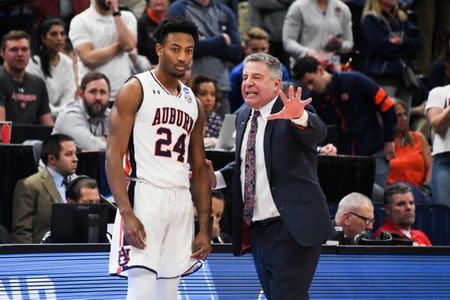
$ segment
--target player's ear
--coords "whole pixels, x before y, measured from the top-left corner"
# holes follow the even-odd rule
[[[155,48],[157,54],[159,57],[162,53],[162,49],[163,47],[160,43],[156,43]]]

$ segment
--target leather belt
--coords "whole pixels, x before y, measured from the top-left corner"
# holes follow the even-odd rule
[[[264,227],[282,220],[280,216],[275,216],[277,217],[274,217],[258,221],[255,221],[250,224],[250,227],[255,228],[257,228]]]

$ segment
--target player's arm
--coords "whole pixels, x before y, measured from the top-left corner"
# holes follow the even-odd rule
[[[205,115],[203,107],[199,101],[198,102],[199,113],[197,121],[194,126],[191,135],[189,150],[190,163],[192,171],[192,187],[193,197],[196,208],[199,221],[199,233],[194,241],[193,258],[205,260],[211,250],[210,237],[209,222],[211,207],[211,193],[208,169],[205,160],[205,156],[203,138],[203,130],[205,122]]]
[[[139,108],[142,100],[142,93],[141,86],[138,80],[133,78],[122,86],[118,93],[109,118],[109,133],[107,141],[106,158],[105,168],[109,186],[116,202],[123,221],[125,238],[129,244],[140,249],[145,248],[145,233],[143,225],[135,216],[129,200],[126,187],[127,183],[122,164],[124,155],[126,154],[128,144],[135,118],[135,115]]]

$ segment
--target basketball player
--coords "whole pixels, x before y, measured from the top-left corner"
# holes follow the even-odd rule
[[[183,17],[162,21],[154,32],[159,63],[154,70],[135,75],[119,91],[110,116],[109,129],[106,157],[106,169],[109,185],[120,210],[116,217],[110,256],[110,273],[129,277],[127,299],[177,299],[177,289],[181,276],[196,270],[211,251],[210,236],[208,225],[211,195],[203,143],[204,111],[191,90],[180,81],[192,61],[195,42],[199,39],[196,25]],[[195,239],[192,197],[194,201],[199,217],[200,231]],[[189,167],[192,171],[192,196],[190,192]]]

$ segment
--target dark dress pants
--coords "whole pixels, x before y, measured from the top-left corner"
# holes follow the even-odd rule
[[[262,225],[257,222],[251,224],[250,242],[253,258],[258,275],[260,281],[267,299],[272,300],[298,300],[309,299],[309,288],[315,272],[320,255],[321,249],[321,245],[310,247],[302,247],[296,242],[282,221],[279,220],[266,225]]]

